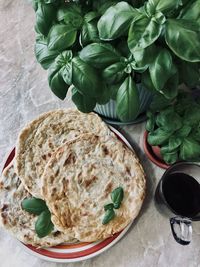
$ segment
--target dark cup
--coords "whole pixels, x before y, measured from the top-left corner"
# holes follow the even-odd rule
[[[183,163],[178,163],[173,165],[165,172],[160,181],[156,189],[155,196],[155,205],[159,212],[165,215],[169,218],[172,233],[175,239],[178,243],[183,245],[187,245],[191,242],[192,238],[192,221],[199,221],[200,219],[200,165],[195,163],[185,162]]]

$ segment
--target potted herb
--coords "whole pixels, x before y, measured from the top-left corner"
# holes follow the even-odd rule
[[[200,8],[199,0],[193,1],[168,0],[128,1],[119,2],[114,0],[73,1],[55,0],[32,0],[36,15],[36,22],[35,29],[37,34],[36,38],[35,53],[38,61],[44,69],[48,69],[48,79],[51,90],[61,99],[65,98],[69,88],[72,88],[72,99],[79,109],[85,113],[95,109],[99,112],[107,112],[111,116],[125,122],[131,121],[147,109],[153,93],[162,93],[166,98],[171,99],[176,98],[178,85],[184,82],[190,86],[196,86],[199,82],[200,42],[199,38],[200,34]]]
[[[152,102],[151,107],[147,114],[148,118],[146,126],[147,133],[145,134],[146,150],[148,155],[155,157],[162,162],[163,161],[168,164],[172,164],[178,161],[200,161],[200,97],[187,92],[181,92],[173,102],[168,101],[162,97],[158,97]]]

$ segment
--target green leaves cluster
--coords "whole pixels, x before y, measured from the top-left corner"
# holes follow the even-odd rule
[[[148,119],[146,126],[147,131],[149,132],[148,137],[148,143],[154,146],[161,146],[161,154],[166,162],[170,164],[174,163],[181,160],[196,161],[200,161],[200,107],[199,98],[193,97],[188,93],[179,93],[177,99],[172,103],[161,96],[157,96],[152,103],[150,111],[147,113]]]
[[[52,222],[51,221],[51,214],[46,205],[45,201],[35,198],[26,198],[28,199],[24,199],[21,204],[23,209],[28,212],[35,215],[39,215],[35,224],[35,230],[39,238],[42,238],[50,234],[53,230],[54,226]]]
[[[138,116],[140,109],[140,103],[137,83],[140,83],[154,94],[162,94],[165,98],[173,100],[177,95],[178,84],[184,83],[189,86],[193,87],[200,84],[200,0],[185,1],[177,0],[150,0],[146,1],[130,0],[120,2],[115,0],[78,0],[74,1],[54,0],[32,0],[36,15],[35,29],[37,34],[35,48],[35,56],[44,69],[48,69],[49,85],[54,94],[61,99],[65,99],[69,87],[72,86],[72,100],[82,112],[91,112],[97,104],[105,104],[111,99],[116,100],[118,118],[123,121],[130,121]]]
[[[102,219],[102,224],[104,224],[104,225],[108,223],[115,217],[115,213],[114,209],[119,209],[122,201],[124,197],[124,192],[122,187],[118,187],[112,191],[111,194],[111,199],[113,203],[106,204],[104,207],[105,214],[103,220]]]

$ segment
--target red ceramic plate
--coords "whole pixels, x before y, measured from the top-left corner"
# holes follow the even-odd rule
[[[88,259],[98,255],[108,249],[116,243],[123,237],[130,227],[132,223],[125,228],[125,229],[118,233],[107,239],[96,242],[89,243],[81,242],[74,244],[64,244],[49,248],[42,249],[38,249],[30,245],[27,245],[20,242],[19,243],[25,250],[31,254],[48,261],[68,263],[71,262],[76,262]],[[131,145],[123,135],[119,131],[112,127],[110,127],[112,131],[116,134],[118,138],[122,141],[131,149],[132,149]],[[15,155],[15,148],[10,153],[4,165],[4,168],[12,161]]]

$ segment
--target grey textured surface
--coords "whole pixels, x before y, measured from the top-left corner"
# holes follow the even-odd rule
[[[142,136],[144,125],[141,124],[136,126],[130,126],[124,127],[124,130],[132,141],[146,170],[148,187],[148,192],[146,200],[140,215],[126,236],[116,245],[98,257],[80,263],[72,264],[64,264],[48,263],[28,254],[20,247],[15,239],[11,237],[1,229],[0,232],[0,266],[9,267],[59,267],[65,266],[112,267],[173,267],[178,266],[195,267],[200,266],[200,223],[198,222],[193,224],[194,228],[193,240],[191,245],[184,247],[177,244],[172,237],[169,226],[168,219],[162,216],[156,211],[153,201],[153,194],[156,185],[163,171],[150,163],[147,159],[142,150]],[[33,51],[34,39],[34,14],[30,5],[24,0],[0,0],[0,112],[0,166],[2,167],[5,156],[15,144],[16,138],[19,131],[26,123],[41,113],[55,108],[72,106],[71,100],[60,101],[50,92],[47,82],[47,73],[36,63]]]

